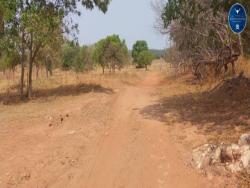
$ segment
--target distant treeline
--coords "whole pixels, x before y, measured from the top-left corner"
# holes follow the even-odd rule
[[[166,49],[149,49],[149,50],[153,55],[154,53],[154,57],[158,59],[162,57],[164,57],[165,53],[166,53]],[[132,50],[129,50],[130,55],[132,52]]]
[[[156,58],[160,58],[164,56],[166,52],[166,50],[165,49],[159,50],[161,49],[151,49],[148,51],[152,51],[150,52],[154,54]]]

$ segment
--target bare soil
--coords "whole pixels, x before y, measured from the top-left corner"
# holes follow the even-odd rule
[[[155,69],[147,72],[139,71],[134,75],[126,74],[118,78],[111,78],[107,79],[93,78],[94,82],[82,83],[52,88],[47,91],[39,90],[33,101],[22,103],[14,103],[6,105],[0,105],[0,188],[7,188],[135,188],[155,188],[159,187],[180,188],[212,188],[235,187],[229,177],[204,175],[189,167],[191,148],[209,139],[203,132],[196,132],[200,129],[195,124],[203,125],[201,119],[192,119],[191,113],[198,113],[194,110],[198,104],[191,105],[187,98],[173,98],[181,95],[179,85],[172,85],[170,76],[166,81],[165,73]],[[187,93],[191,86],[181,91]],[[186,112],[180,113],[182,107]],[[209,119],[205,119],[209,125]],[[200,111],[200,115],[205,115]]]

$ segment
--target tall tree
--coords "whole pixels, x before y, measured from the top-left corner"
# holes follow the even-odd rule
[[[133,61],[134,63],[138,63],[139,54],[144,51],[147,51],[148,50],[148,46],[146,41],[142,40],[139,40],[138,42],[137,40],[133,46],[132,53]]]
[[[138,62],[140,67],[145,67],[146,70],[148,70],[148,66],[151,65],[152,62],[154,58],[154,54],[148,50],[144,50],[146,51],[142,51],[139,55],[138,58]]]
[[[88,9],[93,9],[96,5],[102,12],[106,12],[109,4],[111,0],[76,0],[72,1],[60,0],[55,1],[47,0],[16,0],[12,1],[0,0],[0,27],[2,22],[4,25],[4,34],[1,38],[1,49],[5,49],[11,47],[15,48],[19,52],[21,68],[20,89],[20,94],[22,99],[24,94],[23,89],[24,86],[25,56],[27,56],[29,67],[28,73],[29,71],[27,94],[28,98],[32,96],[32,75],[33,65],[36,60],[37,55],[42,48],[50,43],[51,43],[65,32],[69,33],[77,26],[74,24],[70,24],[73,22],[68,22],[67,19],[71,19],[69,14],[80,14],[77,4],[80,3]]]
[[[161,15],[163,30],[170,34],[170,36],[176,48],[182,52],[184,57],[190,58],[190,55],[195,54],[195,56],[213,56],[218,53],[218,49],[220,49],[224,46],[228,46],[234,50],[239,51],[240,45],[237,35],[233,34],[230,30],[228,26],[227,19],[228,12],[231,6],[237,2],[241,2],[248,10],[250,3],[246,0],[239,1],[233,0],[228,1],[220,0],[193,0],[189,1],[185,0],[168,0],[162,9],[162,13]],[[249,35],[249,30],[247,29],[242,35],[244,46],[247,43],[245,42]]]
[[[116,68],[120,69],[127,63],[128,59],[128,48],[127,48],[125,40],[121,40],[119,36],[117,35],[113,35],[106,37],[106,38],[99,41],[95,46],[95,50],[93,55],[96,62],[101,65],[104,74],[104,72],[105,68],[109,68],[110,70],[115,71]]]

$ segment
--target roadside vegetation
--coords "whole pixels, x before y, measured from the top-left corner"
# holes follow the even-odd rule
[[[131,59],[128,48],[124,39],[120,39],[118,35],[111,35],[90,46],[79,45],[77,37],[78,25],[72,20],[71,15],[80,15],[79,8],[77,4],[81,3],[83,7],[90,9],[97,8],[104,13],[107,11],[110,0],[100,1],[94,1],[90,0],[86,1],[77,0],[68,2],[63,0],[55,1],[10,1],[0,0],[0,71],[5,79],[9,80],[14,79],[18,74],[19,78],[18,85],[14,86],[18,91],[21,100],[32,98],[33,92],[33,85],[34,79],[38,79],[45,70],[47,78],[52,77],[54,70],[61,69],[64,71],[73,71],[77,74],[95,69],[101,66],[103,74],[104,72],[114,73],[118,70],[130,65]],[[146,67],[150,64],[153,58],[152,55],[144,52],[145,58],[141,56],[141,66]]]
[[[171,46],[167,51],[165,57],[172,65],[177,70],[192,71],[198,80],[205,80],[210,77],[217,78],[228,73],[235,74],[237,60],[241,57],[245,58],[249,56],[249,47],[250,27],[248,23],[246,30],[240,35],[236,35],[229,29],[227,17],[230,8],[235,2],[242,3],[249,11],[250,5],[248,0],[236,1],[224,1],[218,0],[208,1],[204,0],[200,1],[195,1],[169,0],[168,2],[158,1],[153,6],[158,16],[156,22],[156,28],[163,34],[167,34],[170,36]]]

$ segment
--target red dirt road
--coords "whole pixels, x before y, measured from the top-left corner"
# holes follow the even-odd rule
[[[53,101],[36,102],[7,107],[2,107],[1,112],[0,123],[0,188],[113,188],[202,188],[223,187],[216,179],[209,180],[189,167],[184,149],[173,140],[165,124],[156,120],[149,120],[140,113],[143,108],[154,103],[159,98],[154,94],[161,83],[161,76],[155,72],[150,72],[141,82],[133,86],[127,85],[111,94],[105,93],[90,93],[82,95],[62,97]]]

